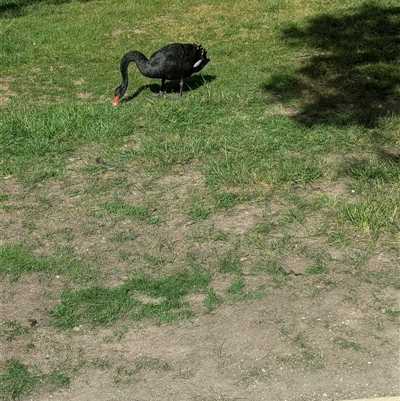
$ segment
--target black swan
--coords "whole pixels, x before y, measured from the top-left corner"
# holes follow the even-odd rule
[[[165,46],[157,51],[148,59],[139,51],[130,51],[123,56],[120,63],[120,70],[122,78],[122,84],[115,89],[113,104],[116,105],[125,93],[128,85],[128,65],[134,60],[140,72],[145,76],[151,78],[161,78],[161,84],[159,97],[163,96],[165,80],[175,80],[180,79],[180,88],[179,97],[181,97],[183,88],[184,79],[190,76],[194,73],[201,71],[209,61],[206,50],[200,45],[193,44],[174,43]]]

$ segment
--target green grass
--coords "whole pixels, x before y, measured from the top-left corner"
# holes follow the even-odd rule
[[[9,277],[11,281],[16,281],[22,274],[32,272],[42,272],[51,275],[57,275],[64,274],[74,280],[86,282],[93,278],[93,272],[88,263],[80,260],[73,255],[70,249],[64,248],[57,250],[54,256],[46,256],[39,253],[35,253],[21,243],[10,243],[0,247],[0,273]]]
[[[110,288],[96,286],[75,290],[67,290],[62,293],[60,302],[50,314],[55,326],[63,328],[72,328],[81,324],[100,325],[108,325],[121,318],[128,317],[137,320],[145,318],[150,318],[160,322],[169,322],[177,319],[190,317],[192,312],[181,298],[191,293],[204,291],[212,278],[208,272],[193,271],[195,272],[183,271],[178,273],[155,278],[143,273],[139,273],[126,281],[120,287]],[[135,293],[142,294],[152,298],[148,302],[142,301],[135,296]]]
[[[107,203],[101,206],[107,211],[112,214],[120,214],[129,218],[134,219],[141,220],[145,220],[149,219],[151,215],[151,211],[146,207],[142,206],[128,205],[123,202],[113,202],[111,203]]]
[[[53,370],[45,374],[40,372],[37,368],[25,365],[17,360],[15,359],[8,359],[2,367],[2,373],[0,373],[1,393],[2,399],[6,401],[16,400],[27,394],[34,392],[38,387],[45,388],[53,391],[60,388],[68,387],[70,383],[69,377],[64,374],[57,371],[58,370]]]
[[[228,254],[219,261],[218,270],[221,273],[228,273],[239,274],[239,276],[242,272],[239,259],[234,255],[230,252]]]
[[[49,324],[61,330],[85,325],[90,333],[94,326],[134,325],[140,318],[162,323],[210,312],[229,302],[257,301],[277,290],[315,299],[341,288],[343,298],[368,314],[368,309],[381,310],[385,324],[398,320],[399,312],[387,293],[400,287],[397,268],[400,262],[400,121],[399,12],[396,0],[296,1],[160,1],[133,3],[127,0],[81,1],[75,0],[0,0],[0,94],[0,274],[19,292],[25,281],[65,276],[65,288],[57,287]],[[113,91],[120,82],[119,59],[129,49],[139,49],[147,55],[169,42],[199,42],[206,48],[211,61],[202,72],[187,80],[181,101],[170,101],[179,89],[177,81],[168,84],[165,98],[157,101],[148,96],[157,91],[159,82],[142,76],[131,65],[128,93],[116,108],[111,105]],[[1,368],[6,390],[4,399],[17,399],[34,389],[41,374],[13,359]],[[325,362],[309,340],[295,328],[286,336],[300,351],[281,358],[292,367],[320,369]],[[36,343],[18,320],[6,320],[2,334],[6,340]],[[150,367],[151,363],[129,369],[122,365],[116,380],[125,380]],[[358,342],[335,337],[336,350],[357,349]],[[54,374],[45,379],[66,386],[67,378]],[[291,271],[304,273],[298,276],[284,274]],[[163,370],[156,362],[153,370]],[[214,285],[225,281],[222,289]]]

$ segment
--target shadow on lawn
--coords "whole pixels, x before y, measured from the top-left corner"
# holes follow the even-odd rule
[[[19,17],[25,15],[24,8],[28,6],[39,3],[50,4],[59,4],[68,3],[73,0],[0,0],[0,17],[6,18]],[[80,0],[80,2],[88,2],[91,0]]]
[[[183,89],[183,93],[195,90],[205,84],[214,81],[217,77],[213,75],[195,75],[185,79]],[[142,86],[135,90],[135,92],[121,99],[121,103],[130,101],[137,97],[140,93],[149,88],[153,95],[159,94],[161,80],[154,80],[154,83],[142,85]],[[178,79],[173,81],[167,81],[165,84],[165,94],[172,93],[178,94],[180,88]]]
[[[265,92],[272,94],[274,100],[280,102],[295,101],[298,111],[293,117],[296,121],[309,126],[323,122],[338,125],[358,124],[368,127],[375,127],[380,117],[393,113],[400,114],[400,7],[385,7],[369,4],[355,9],[349,14],[340,16],[329,14],[312,17],[305,28],[293,26],[283,31],[282,38],[292,45],[302,47],[307,46],[314,49],[313,54],[297,56],[304,59],[303,65],[291,74],[285,73],[274,75],[262,86]]]

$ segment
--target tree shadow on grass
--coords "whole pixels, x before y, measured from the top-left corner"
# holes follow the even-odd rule
[[[283,39],[293,46],[304,47],[304,45],[314,49],[312,54],[298,56],[298,60],[303,61],[301,66],[291,74],[285,73],[273,75],[262,87],[265,92],[272,94],[273,99],[279,102],[294,102],[298,111],[292,116],[296,121],[309,126],[321,123],[335,124],[340,126],[354,124],[370,127],[376,126],[380,117],[393,113],[400,114],[400,7],[383,7],[372,4],[366,4],[344,15],[339,16],[330,14],[319,15],[311,18],[305,28],[293,26],[284,30],[282,34]]]
[[[19,17],[25,15],[25,8],[28,6],[40,3],[49,4],[59,4],[68,3],[73,0],[0,0],[0,18],[8,18]],[[91,0],[80,0],[80,2],[88,2]]]

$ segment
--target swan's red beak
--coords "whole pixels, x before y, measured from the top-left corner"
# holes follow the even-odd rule
[[[117,96],[114,96],[113,103],[113,105],[117,105],[119,101],[119,95],[115,95]]]

